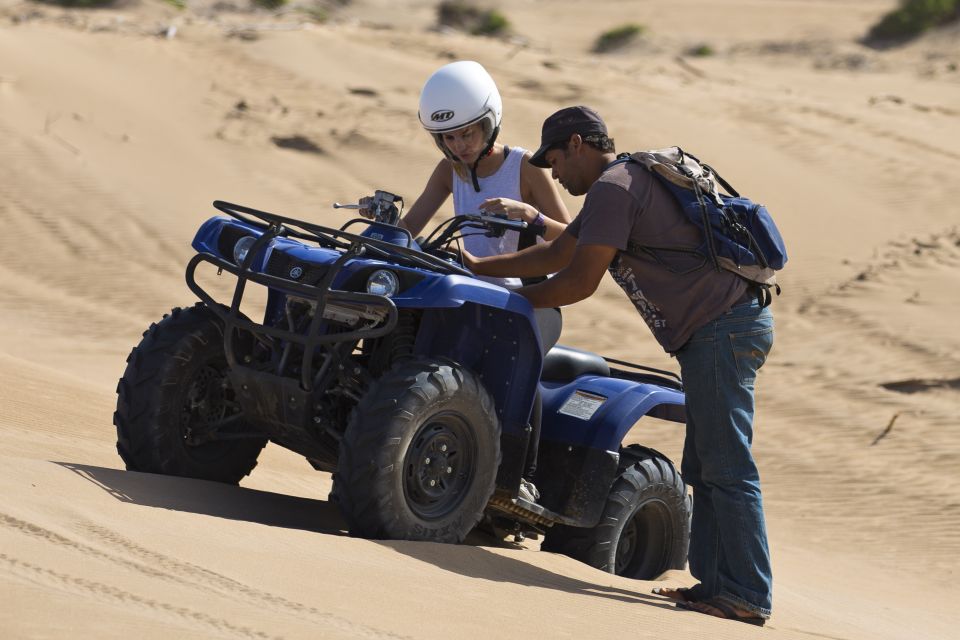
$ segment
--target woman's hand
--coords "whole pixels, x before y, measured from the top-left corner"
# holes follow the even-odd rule
[[[497,197],[485,200],[479,207],[482,212],[490,214],[505,214],[512,219],[516,219],[531,223],[536,219],[538,212],[532,205],[508,198]]]
[[[369,196],[365,196],[360,198],[358,204],[361,206],[358,212],[361,217],[368,219],[374,219],[374,213],[369,207],[373,201],[373,197]]]

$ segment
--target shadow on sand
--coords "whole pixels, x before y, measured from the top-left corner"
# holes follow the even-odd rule
[[[99,487],[122,502],[332,535],[347,535],[345,522],[335,505],[327,501],[297,497],[200,480],[134,472],[66,462],[53,462]],[[459,545],[404,541],[377,541],[382,545],[408,557],[433,565],[443,570],[471,578],[558,590],[569,593],[609,598],[624,602],[640,603],[673,610],[673,605],[662,599],[635,591],[606,585],[598,572],[598,583],[581,580],[538,567],[535,563],[538,551],[524,550],[475,531],[468,538],[467,544]],[[499,547],[513,550],[507,554],[491,551],[483,547]]]
[[[452,545],[404,541],[380,541],[382,545],[402,554],[437,567],[442,570],[472,578],[497,582],[504,582],[589,596],[607,598],[622,602],[642,604],[676,611],[674,605],[663,598],[644,594],[637,590],[625,589],[609,585],[598,571],[597,582],[589,582],[551,571],[535,564],[537,555],[548,552],[515,550],[508,554],[497,553],[480,546]],[[479,538],[471,536],[470,540],[480,542]],[[493,544],[489,546],[510,546]]]
[[[335,504],[325,501],[244,488],[208,481],[128,471],[64,462],[54,462],[101,488],[120,501],[160,508],[206,515],[267,525],[334,535],[346,535],[346,524]]]

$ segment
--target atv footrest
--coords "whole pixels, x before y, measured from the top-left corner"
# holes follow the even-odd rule
[[[519,497],[511,499],[502,495],[495,495],[489,500],[488,507],[498,510],[531,523],[548,526],[555,524],[567,524],[576,526],[576,521],[556,513],[538,504],[527,501]]]

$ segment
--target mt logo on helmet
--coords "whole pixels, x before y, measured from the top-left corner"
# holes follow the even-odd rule
[[[444,122],[449,120],[453,118],[455,114],[453,110],[439,110],[431,113],[431,121],[436,122]]]

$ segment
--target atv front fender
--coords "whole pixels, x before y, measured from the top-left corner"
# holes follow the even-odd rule
[[[501,287],[468,277],[446,276],[418,289],[416,298],[408,299],[401,295],[391,298],[399,309],[414,307],[423,311],[414,351],[418,354],[450,358],[478,374],[478,378],[495,400],[496,410],[502,426],[501,449],[503,458],[497,480],[498,487],[512,489],[519,484],[531,433],[530,418],[543,360],[538,329],[534,318],[533,309],[526,299]]]

